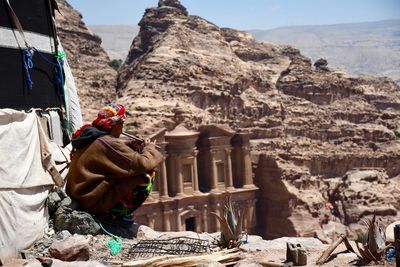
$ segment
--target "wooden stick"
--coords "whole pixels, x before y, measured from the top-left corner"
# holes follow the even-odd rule
[[[148,266],[158,261],[166,260],[176,258],[182,256],[174,255],[168,255],[166,256],[159,256],[147,259],[138,260],[126,262],[121,265],[121,266],[128,267],[135,267]]]
[[[341,234],[338,239],[331,244],[322,254],[319,258],[316,263],[317,265],[321,265],[321,264],[325,263],[328,258],[332,253],[339,245],[341,243],[342,243],[345,238],[346,238],[344,234]]]
[[[122,135],[126,136],[130,138],[139,142],[144,142],[144,139],[138,137],[127,133],[126,132],[122,132]]]
[[[224,255],[213,255],[211,254],[199,256],[185,257],[172,259],[154,263],[153,267],[171,267],[175,266],[186,267],[195,267],[199,262],[206,261],[216,261],[221,263],[228,262],[232,264],[236,262],[240,259],[239,254],[241,253],[237,252],[236,253]]]
[[[144,139],[138,137],[127,133],[126,132],[122,132],[122,136],[123,135],[132,139],[139,142],[144,142]],[[160,146],[156,145],[155,146],[156,148],[160,150],[161,148]]]
[[[290,267],[294,266],[293,263],[294,262],[280,262],[264,261],[258,261],[258,263],[264,267]]]
[[[135,267],[150,266],[148,265],[160,267],[175,266],[186,266],[184,267],[192,266],[196,266],[199,261],[212,260],[222,262],[227,262],[238,261],[240,252],[235,248],[236,249],[225,250],[209,254],[192,256],[186,256],[174,255],[154,257],[155,258],[140,260],[132,261],[122,264],[122,266],[127,267]]]

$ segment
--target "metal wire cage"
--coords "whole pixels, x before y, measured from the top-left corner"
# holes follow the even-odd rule
[[[129,250],[129,256],[135,258],[145,258],[163,255],[189,255],[205,253],[210,251],[210,244],[208,240],[206,240],[195,238],[182,237],[173,238],[162,240],[141,240]]]

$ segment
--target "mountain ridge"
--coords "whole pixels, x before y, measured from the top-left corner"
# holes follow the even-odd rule
[[[328,60],[330,66],[344,70],[350,74],[355,75],[365,74],[377,76],[388,76],[400,84],[400,20],[383,20],[385,21],[329,25],[284,27],[268,30],[257,30],[249,31],[257,40],[280,44],[286,44],[294,46],[301,50],[305,55],[315,61],[320,58],[324,58]]]
[[[357,22],[345,23],[325,24],[306,24],[302,25],[282,26],[269,29],[252,29],[244,30],[248,32],[257,31],[270,31],[290,28],[301,28],[305,27],[316,28],[321,27],[319,28],[327,27],[348,26],[358,26],[372,24],[381,24],[394,23],[398,24],[400,21],[400,19],[387,19],[387,20],[367,21]]]
[[[367,22],[321,25],[308,25],[288,26],[265,30],[259,29],[248,30],[257,40],[266,41],[271,43],[292,45],[300,49],[301,52],[314,61],[320,58],[326,58],[332,68],[342,69],[352,75],[358,75],[362,74],[380,76],[388,76],[400,84],[400,20],[395,19],[393,20],[386,20]],[[102,46],[107,52],[111,59],[120,59],[124,61],[128,53],[129,47],[133,39],[139,30],[139,27],[134,25],[93,25],[88,27],[102,38]],[[367,43],[362,38],[367,34],[372,34],[379,35]],[[329,29],[335,31],[323,36],[319,31],[323,31]],[[363,42],[354,43],[348,38],[350,37],[354,39],[354,35]],[[305,32],[302,36],[293,31],[306,30],[312,34]],[[127,33],[119,33],[122,28],[127,29]],[[388,27],[393,28],[392,33],[387,33]],[[325,36],[332,38],[332,34],[337,40],[332,41]],[[346,35],[345,31],[356,31]],[[361,31],[367,31],[364,35]]]

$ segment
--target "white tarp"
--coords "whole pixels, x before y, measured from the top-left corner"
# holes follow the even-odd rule
[[[18,250],[23,249],[31,245],[37,240],[43,237],[44,234],[47,229],[48,221],[47,209],[45,207],[45,202],[51,187],[47,186],[38,186],[40,187],[17,189],[0,189],[0,259],[14,258],[17,256]]]
[[[52,177],[43,167],[40,152],[40,146],[37,116],[34,112],[27,113],[10,109],[0,109],[0,188],[4,189],[23,188],[27,188],[45,185],[50,185],[54,184]]]
[[[35,111],[27,113],[10,109],[0,109],[0,259],[11,257],[15,257],[18,250],[29,246],[38,239],[42,237],[47,227],[48,217],[45,202],[49,192],[55,183],[51,175],[45,169],[50,164],[57,162],[64,162],[64,166],[56,166],[62,168],[69,162],[65,151],[53,143],[49,142],[38,122],[39,120]],[[43,154],[43,148],[46,148],[47,153],[51,155],[45,158],[47,160],[42,162]]]
[[[65,84],[64,88],[67,97],[70,123],[71,123],[71,129],[73,133],[80,128],[83,124],[82,114],[76,87],[73,75],[70,67],[68,63],[67,58],[65,58],[64,61]],[[61,43],[60,44],[60,50],[64,51],[63,50]]]

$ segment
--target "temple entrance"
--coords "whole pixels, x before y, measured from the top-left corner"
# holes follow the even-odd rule
[[[193,217],[189,217],[191,218],[187,218],[185,221],[185,225],[186,231],[196,231],[195,218]]]

